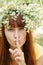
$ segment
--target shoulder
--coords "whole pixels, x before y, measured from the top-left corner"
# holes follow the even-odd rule
[[[36,57],[37,61],[42,55],[43,57],[43,47],[36,43],[35,42],[34,46]]]
[[[36,65],[43,65],[43,55],[41,56],[39,56],[41,57],[37,60]]]

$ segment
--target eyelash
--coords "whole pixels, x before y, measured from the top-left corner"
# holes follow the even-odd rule
[[[11,28],[9,28],[8,31],[13,31],[13,29]]]
[[[8,31],[15,31],[11,28],[9,28]],[[23,30],[25,28],[20,27],[19,30]]]
[[[25,29],[21,27],[21,28],[18,29],[20,30]]]

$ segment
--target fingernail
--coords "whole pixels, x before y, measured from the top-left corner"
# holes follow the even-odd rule
[[[9,49],[10,53],[13,54],[13,50],[11,49]]]

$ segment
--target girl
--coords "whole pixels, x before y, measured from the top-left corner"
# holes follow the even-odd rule
[[[0,43],[0,65],[35,65],[36,61],[34,50],[34,48],[32,42],[32,35],[30,30],[29,33],[24,29],[26,24],[24,23],[26,22],[22,22],[22,18],[23,19],[21,14],[18,15],[18,17],[16,13],[15,17],[16,15],[16,19],[14,19],[14,16],[9,16],[9,27],[7,26],[6,28],[6,24],[5,26],[3,22],[2,25],[2,43]]]

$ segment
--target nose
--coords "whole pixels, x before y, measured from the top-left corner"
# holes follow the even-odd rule
[[[17,33],[15,33],[15,36],[14,36],[16,48],[19,48],[20,41],[19,34]]]
[[[19,33],[18,29],[15,29],[14,37],[17,47],[20,41]]]
[[[19,33],[16,34],[15,32],[14,37],[14,38],[16,41],[20,39]]]

